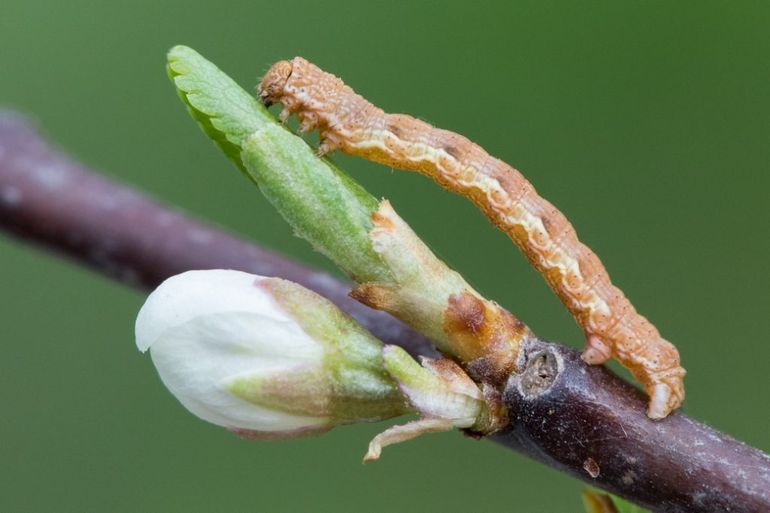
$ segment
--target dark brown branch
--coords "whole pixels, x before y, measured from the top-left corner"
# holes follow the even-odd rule
[[[509,427],[493,437],[498,442],[546,464],[661,512],[770,512],[770,457],[679,413],[657,423],[644,416],[645,401],[640,392],[604,368],[586,367],[573,349],[537,341],[522,352],[519,374],[511,377],[504,396],[512,417]],[[287,278],[321,293],[346,310],[381,339],[408,347],[413,352],[432,353],[427,341],[387,315],[367,309],[346,296],[350,286],[326,274],[305,267],[153,201],[135,191],[93,173],[48,146],[26,122],[17,115],[0,113],[0,227],[20,238],[54,250],[125,283],[148,288],[174,274],[190,269],[229,268]]]

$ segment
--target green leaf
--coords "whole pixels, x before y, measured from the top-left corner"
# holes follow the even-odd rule
[[[169,51],[167,58],[167,72],[183,102],[192,116],[199,124],[205,133],[243,170],[240,158],[241,146],[244,140],[258,128],[268,123],[276,122],[263,105],[245,91],[228,76],[194,50],[185,46],[176,46]]]
[[[305,142],[281,126],[259,101],[240,87],[228,76],[194,50],[184,46],[175,46],[168,54],[167,71],[180,97],[202,129],[249,178],[258,185],[264,195],[290,224],[297,235],[309,241],[314,248],[330,258],[356,281],[379,281],[391,275],[373,247],[368,235],[371,228],[371,215],[378,205],[376,199],[329,162],[318,158]]]
[[[600,490],[592,489],[586,489],[581,494],[584,506],[587,513],[650,513],[649,511],[613,495],[607,494]]]
[[[616,507],[619,513],[650,513],[649,510],[640,507],[625,500],[615,496],[611,496],[612,500]]]

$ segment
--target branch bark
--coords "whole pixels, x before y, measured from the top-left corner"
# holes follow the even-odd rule
[[[518,365],[519,372],[510,378],[503,397],[511,413],[511,424],[492,439],[545,464],[659,512],[735,512],[754,513],[770,511],[770,456],[678,413],[656,423],[644,416],[645,399],[637,389],[602,367],[586,367],[575,350],[539,340],[524,347]],[[135,288],[152,288],[169,276],[191,269],[228,268],[289,279],[328,297],[382,340],[406,347],[413,354],[435,354],[429,342],[386,314],[366,308],[347,296],[350,285],[322,272],[315,271],[152,200],[134,190],[94,173],[49,146],[22,116],[11,113],[0,113],[0,228],[22,239],[54,251]]]

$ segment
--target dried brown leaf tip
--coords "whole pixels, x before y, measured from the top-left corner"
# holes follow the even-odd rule
[[[445,188],[467,197],[481,209],[492,222],[507,234],[545,279],[586,334],[585,362],[598,365],[613,357],[627,367],[644,386],[650,398],[648,414],[651,418],[664,418],[684,400],[683,370],[677,349],[661,336],[653,325],[637,311],[621,291],[613,285],[602,263],[590,249],[579,241],[575,231],[564,215],[546,200],[539,196],[530,182],[516,169],[486,153],[482,148],[461,135],[437,128],[404,114],[388,114],[370,103],[337,78],[300,57],[290,61],[282,61],[271,68],[260,86],[260,97],[267,103],[281,103],[284,108],[282,120],[294,113],[299,117],[303,130],[319,129],[322,142],[318,150],[321,154],[337,149],[396,168],[420,172],[432,178]]]

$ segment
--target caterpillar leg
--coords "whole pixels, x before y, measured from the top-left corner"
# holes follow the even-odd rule
[[[647,416],[653,419],[663,419],[672,411],[680,406],[684,399],[684,389],[682,383],[682,379],[685,373],[684,369],[679,367],[675,368],[656,372],[649,376],[649,381],[645,387],[650,399],[647,412]]]
[[[316,114],[312,113],[301,113],[299,117],[300,117],[300,125],[298,129],[299,133],[304,133],[309,132],[313,130],[318,127],[318,118]]]
[[[612,346],[594,334],[588,334],[584,351],[580,357],[589,365],[600,365],[615,356],[621,364],[628,368],[639,382],[643,384],[645,391],[649,397],[647,416],[656,420],[664,418],[672,411],[680,406],[684,399],[683,378],[686,372],[679,364],[678,355],[673,345],[663,339],[654,339],[644,344],[635,338],[637,345]]]
[[[292,113],[289,109],[284,107],[281,111],[278,116],[279,121],[283,124],[285,124],[288,120]]]
[[[668,404],[672,401],[673,392],[671,387],[664,383],[659,383],[654,386],[649,400],[647,415],[653,419],[660,419],[665,417],[671,409]]]
[[[581,357],[588,365],[597,365],[602,364],[609,360],[612,356],[612,350],[610,346],[601,340],[598,336],[592,334],[587,336],[586,345]]]
[[[334,136],[329,135],[323,131],[321,131],[320,136],[321,141],[315,153],[320,157],[322,157],[329,153],[333,152],[339,148],[340,144]]]

